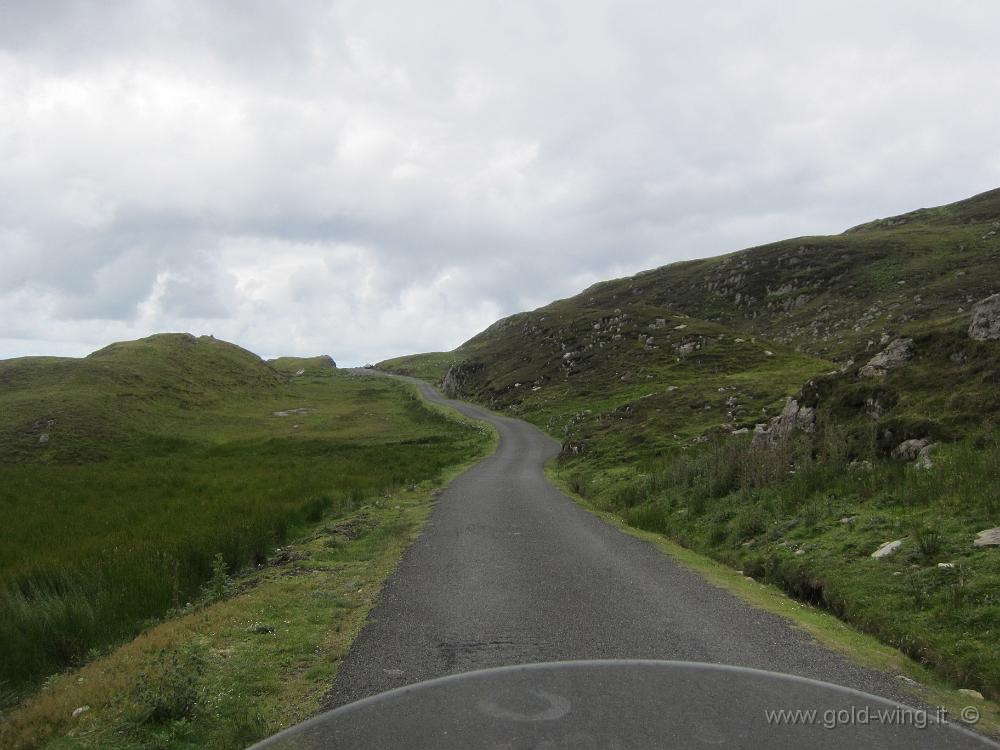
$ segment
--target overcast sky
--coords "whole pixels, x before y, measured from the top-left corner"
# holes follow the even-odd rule
[[[217,335],[266,356],[328,354],[347,365],[408,353],[452,348],[504,315],[576,293],[594,281],[792,236],[836,232],[865,220],[952,201],[1000,186],[1000,2],[980,1],[598,1],[264,2],[63,2],[0,0],[0,357],[40,354],[82,355],[107,343],[168,330]]]

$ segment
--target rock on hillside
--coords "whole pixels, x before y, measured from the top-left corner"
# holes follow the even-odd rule
[[[797,399],[789,398],[781,414],[769,422],[756,425],[753,438],[753,445],[761,446],[780,442],[797,430],[808,433],[814,432],[816,428],[816,417],[815,408],[801,405]]]
[[[450,366],[442,381],[442,390],[447,398],[460,398],[472,390],[472,382],[482,369],[482,365],[477,363],[463,363]]]
[[[968,331],[970,338],[979,341],[996,340],[1000,339],[1000,294],[994,294],[976,305]]]
[[[859,372],[860,377],[879,378],[885,377],[888,371],[902,366],[913,357],[913,339],[895,339],[885,349],[874,357]]]

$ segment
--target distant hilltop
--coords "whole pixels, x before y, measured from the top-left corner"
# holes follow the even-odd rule
[[[246,349],[211,336],[197,336],[187,333],[161,333],[136,340],[112,343],[83,358],[53,357],[24,357],[0,361],[0,463],[28,461],[71,463],[101,459],[111,454],[114,449],[154,435],[168,435],[175,420],[184,420],[191,412],[211,409],[221,402],[235,397],[248,399],[277,394],[295,378],[321,376],[337,367],[331,356],[285,357],[266,361]]]

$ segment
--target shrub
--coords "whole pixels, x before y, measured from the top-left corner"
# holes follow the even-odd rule
[[[741,542],[752,538],[764,532],[767,528],[768,518],[766,511],[756,504],[747,504],[739,510],[732,522],[732,528],[736,542]]]
[[[639,505],[628,509],[625,514],[625,521],[633,527],[657,533],[666,533],[669,529],[668,514],[665,508],[659,503],[653,502]]]
[[[205,667],[204,648],[194,642],[179,650],[172,650],[160,654],[151,669],[139,675],[131,698],[130,723],[135,724],[155,723],[162,724],[172,721],[192,718],[200,699],[200,679]]]
[[[570,491],[579,496],[585,498],[588,496],[587,486],[585,481],[581,475],[576,474],[570,477],[568,484]]]
[[[913,531],[913,536],[916,544],[921,554],[926,558],[930,558],[937,554],[942,548],[942,541],[940,529],[937,524],[919,524],[914,526]]]
[[[226,564],[224,560],[223,554],[220,552],[215,555],[212,565],[212,575],[206,587],[209,601],[217,601],[222,599],[227,595],[230,584],[230,580],[227,571]]]
[[[621,485],[617,488],[614,497],[614,501],[617,506],[625,509],[629,509],[642,503],[647,500],[648,496],[646,490],[645,483],[641,480],[634,480]]]

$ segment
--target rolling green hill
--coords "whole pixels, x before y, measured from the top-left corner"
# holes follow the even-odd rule
[[[245,397],[275,396],[290,378],[248,351],[208,336],[196,337],[186,334],[159,334],[140,340],[112,344],[83,358],[29,357],[0,361],[0,403],[3,409],[0,425],[0,463],[26,462],[67,463],[102,459],[161,440],[173,440],[186,423],[203,422],[202,414]]]
[[[337,367],[333,359],[327,355],[323,355],[309,358],[295,357],[284,357],[268,360],[267,364],[289,377],[307,377],[322,376],[328,373],[328,371]]]
[[[445,469],[482,453],[489,438],[424,406],[410,390],[397,383],[338,370],[329,357],[284,358],[268,363],[246,350],[211,337],[165,334],[111,345],[81,359],[37,357],[0,361],[0,524],[6,539],[0,550],[0,711],[10,695],[32,689],[43,677],[133,636],[151,622],[202,598],[206,583],[220,572],[262,563],[293,531],[327,516],[353,513],[390,490],[438,477]]]
[[[1000,548],[973,545],[977,532],[1000,525],[1000,340],[972,333],[972,315],[1000,317],[999,304],[979,304],[1000,290],[1000,189],[960,202],[867,223],[835,236],[792,239],[703,260],[679,263],[593,286],[574,297],[499,321],[452,352],[415,355],[382,362],[378,367],[435,381],[448,393],[526,418],[563,442],[555,476],[598,508],[613,510],[635,526],[669,535],[846,618],[962,683],[1000,696],[1000,598]],[[879,560],[870,557],[881,543],[902,540],[898,551]]]

